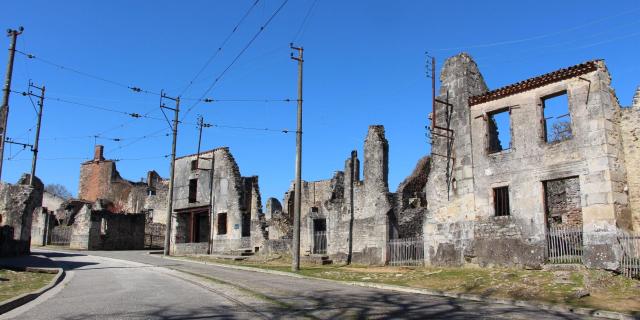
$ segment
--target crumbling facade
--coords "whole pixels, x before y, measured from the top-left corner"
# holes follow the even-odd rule
[[[549,229],[577,227],[582,238],[582,260],[588,267],[615,269],[620,253],[615,245],[617,228],[631,229],[634,222],[631,210],[637,202],[639,174],[631,168],[637,153],[638,108],[622,109],[610,85],[611,79],[603,61],[595,60],[556,71],[495,90],[489,91],[474,61],[466,53],[447,59],[440,76],[441,85],[432,116],[432,157],[429,175],[425,190],[428,209],[424,222],[425,258],[430,265],[460,265],[468,262],[483,265],[502,265],[539,266],[547,261]]]
[[[28,254],[30,250],[31,226],[33,212],[41,205],[44,187],[40,179],[34,178],[33,187],[29,183],[29,174],[24,174],[17,184],[0,183],[0,256],[11,256]]]
[[[336,171],[331,179],[302,183],[301,228],[301,250],[304,255],[328,255],[332,260],[371,264],[384,264],[387,258],[386,249],[387,241],[391,238],[421,236],[422,215],[411,214],[411,210],[421,211],[426,204],[424,200],[423,187],[427,177],[421,172],[427,169],[424,163],[428,163],[427,159],[421,160],[413,175],[400,185],[400,194],[390,193],[388,185],[388,144],[383,126],[375,125],[369,127],[364,146],[364,158],[363,179],[360,178],[360,161],[355,150],[345,162],[344,171]],[[294,192],[293,185],[284,197],[283,214],[292,221]],[[272,218],[269,222],[269,238],[273,239],[271,232]]]
[[[257,176],[242,177],[237,164],[228,148],[224,147],[197,154],[176,158],[173,202],[171,254],[202,254],[227,252],[239,249],[257,251],[262,245],[265,238],[261,200]]]
[[[151,218],[149,222],[166,224],[166,209],[168,189],[168,180],[163,179],[154,171],[149,171],[145,182],[134,182],[122,178],[116,168],[116,161],[105,159],[103,152],[103,146],[96,144],[93,159],[81,164],[78,198],[90,202],[94,202],[100,199],[106,199],[114,204],[110,210],[117,213],[147,213]]]

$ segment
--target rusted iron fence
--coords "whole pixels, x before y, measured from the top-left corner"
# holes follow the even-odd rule
[[[424,242],[422,238],[406,238],[404,239],[392,239],[387,242],[387,264],[393,266],[417,266],[424,265]]]
[[[583,251],[583,235],[582,226],[549,226],[547,233],[547,258],[549,263],[556,264],[561,264],[582,263]]]
[[[634,233],[622,230],[618,230],[618,238],[622,251],[622,255],[620,263],[620,270],[623,275],[632,278],[640,278],[640,233]]]
[[[313,254],[326,254],[327,252],[327,238],[326,231],[321,231],[317,232],[313,232]]]
[[[52,229],[48,243],[48,244],[52,245],[65,246],[69,246],[70,242],[72,227],[70,226],[57,226]]]

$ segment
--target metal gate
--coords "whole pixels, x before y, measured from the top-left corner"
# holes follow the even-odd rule
[[[549,263],[556,264],[582,263],[583,251],[583,235],[582,226],[569,226],[553,225],[548,227],[547,238],[547,258]]]
[[[327,240],[326,231],[321,231],[317,232],[314,232],[313,237],[313,249],[312,253],[315,254],[326,254],[327,252]]]
[[[640,234],[628,232],[622,230],[618,230],[618,240],[622,249],[622,255],[620,263],[620,270],[623,275],[632,278],[640,278]]]
[[[50,237],[48,244],[52,245],[65,246],[69,246],[70,242],[72,227],[70,226],[57,226],[52,229]]]
[[[405,238],[403,239],[392,239],[387,242],[388,265],[395,266],[419,266],[424,264],[424,242],[422,238]]]

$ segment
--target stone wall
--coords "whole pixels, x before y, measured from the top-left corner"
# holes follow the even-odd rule
[[[425,249],[425,258],[428,264],[460,264],[464,262],[463,254],[473,237],[473,224],[466,222],[475,220],[475,210],[473,160],[471,152],[472,141],[470,121],[469,97],[483,93],[488,90],[476,64],[469,55],[463,53],[445,60],[440,76],[440,88],[438,100],[451,104],[451,112],[447,112],[448,106],[441,103],[436,104],[430,116],[432,121],[431,126],[436,134],[432,134],[432,141],[430,167],[428,179],[425,189],[427,204],[427,212],[424,225]],[[435,128],[433,124],[446,128],[448,123],[453,132],[452,139],[446,138],[447,131]]]
[[[628,194],[629,208],[632,213],[632,219],[631,224],[634,231],[640,231],[640,166],[637,164],[640,164],[640,86],[635,94],[632,107],[621,109],[621,116],[620,129],[622,137],[627,174],[627,178],[626,193]]]
[[[50,239],[50,235],[55,223],[55,216],[47,211],[45,207],[40,207],[35,209],[32,216],[31,231],[31,241],[30,239],[31,246],[43,246],[47,244],[48,239]]]
[[[552,180],[544,182],[547,225],[553,225],[572,226],[582,228],[583,221],[582,220],[581,195],[580,190],[579,178],[574,177]]]
[[[144,214],[115,214],[109,211],[101,210],[98,206],[87,204],[78,212],[73,223],[70,244],[70,249],[89,250],[139,250],[144,248],[144,238],[145,218]],[[92,210],[94,206],[99,210]]]
[[[35,177],[34,182],[34,186],[29,186],[29,174],[24,174],[17,184],[0,183],[0,256],[8,256],[28,254],[30,251],[31,225],[34,211],[41,206],[44,186],[41,181]]]

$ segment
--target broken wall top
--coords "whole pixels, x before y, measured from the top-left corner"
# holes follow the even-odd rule
[[[458,94],[462,93],[476,95],[486,92],[488,88],[476,63],[470,55],[464,52],[451,57],[446,60],[442,68],[440,75],[440,95],[445,97],[448,93],[450,98],[454,98]]]

